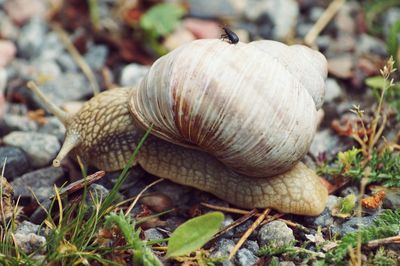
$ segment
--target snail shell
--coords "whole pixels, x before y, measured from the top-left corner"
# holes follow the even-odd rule
[[[173,143],[197,149],[205,150],[229,167],[240,173],[250,176],[262,177],[271,176],[284,172],[291,168],[307,153],[317,127],[316,110],[321,107],[324,94],[324,80],[326,76],[326,59],[319,53],[301,45],[289,46],[273,41],[258,41],[247,44],[241,43],[234,45],[218,40],[199,40],[181,46],[155,62],[137,90],[131,92],[130,107],[135,119],[145,128],[153,126],[152,134]]]

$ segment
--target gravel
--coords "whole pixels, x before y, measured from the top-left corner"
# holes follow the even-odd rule
[[[278,221],[273,221],[261,227],[258,233],[258,242],[260,246],[260,247],[273,243],[279,246],[282,246],[290,243],[290,242],[295,240],[293,233],[293,230],[288,227],[284,222]]]

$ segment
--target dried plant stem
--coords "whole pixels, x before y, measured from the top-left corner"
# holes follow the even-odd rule
[[[58,35],[68,51],[71,55],[89,81],[91,87],[95,96],[99,93],[99,86],[97,82],[96,78],[94,74],[89,66],[72,43],[68,35],[60,26],[56,24],[52,24],[53,29]]]
[[[370,247],[375,247],[380,246],[384,244],[391,244],[393,243],[400,244],[400,235],[396,235],[398,236],[394,236],[381,239],[372,240],[367,243],[367,246]]]
[[[312,46],[317,38],[321,32],[327,25],[332,19],[341,7],[345,2],[345,0],[333,0],[328,7],[311,29],[307,34],[304,39],[304,43],[309,46]]]
[[[208,203],[201,203],[201,205],[211,209],[225,212],[239,214],[245,215],[250,213],[251,211],[244,210],[235,208],[224,207],[210,204]],[[256,215],[257,217],[257,214]]]
[[[235,255],[239,249],[248,238],[254,230],[258,227],[268,214],[271,210],[270,208],[266,208],[263,212],[257,219],[248,229],[242,236],[238,242],[230,253],[228,258],[229,258],[230,261]]]
[[[222,229],[216,234],[214,236],[212,239],[215,239],[224,234],[230,230],[234,228],[243,223],[255,215],[257,211],[258,210],[254,209],[252,211],[247,214],[244,215],[238,219],[234,221],[234,222]]]
[[[127,216],[131,211],[133,209],[137,202],[146,190],[148,190],[148,189],[164,180],[163,178],[160,178],[146,186],[136,197],[135,199],[128,208],[125,213],[125,216]]]

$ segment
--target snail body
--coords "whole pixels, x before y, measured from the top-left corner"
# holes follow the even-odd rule
[[[289,46],[271,41],[260,41],[247,44],[239,42],[234,45],[218,40],[198,40],[182,46],[156,61],[137,88],[118,88],[99,94],[87,102],[76,115],[68,115],[50,103],[39,91],[35,90],[53,113],[67,126],[66,140],[53,164],[58,167],[61,160],[70,152],[81,157],[85,163],[107,171],[119,170],[125,166],[130,156],[147,129],[152,126],[151,134],[142,146],[135,163],[140,165],[149,173],[210,192],[238,206],[247,208],[270,207],[286,212],[307,215],[317,215],[324,209],[327,198],[327,192],[315,173],[299,162],[308,150],[316,130],[316,111],[322,105],[324,82],[326,75],[326,60],[321,54],[303,46]]]

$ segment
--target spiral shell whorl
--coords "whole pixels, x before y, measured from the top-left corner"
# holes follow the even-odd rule
[[[251,176],[271,176],[288,170],[307,152],[316,129],[316,105],[312,97],[304,87],[307,83],[299,79],[288,66],[290,61],[280,61],[270,54],[263,51],[267,46],[240,43],[232,45],[220,40],[198,40],[182,46],[156,61],[140,85],[139,90],[133,90],[130,101],[131,111],[138,122],[145,128],[153,125],[152,133],[168,141],[182,145],[205,150],[236,171]],[[298,62],[303,67],[308,62]],[[324,79],[325,72],[320,75]]]

